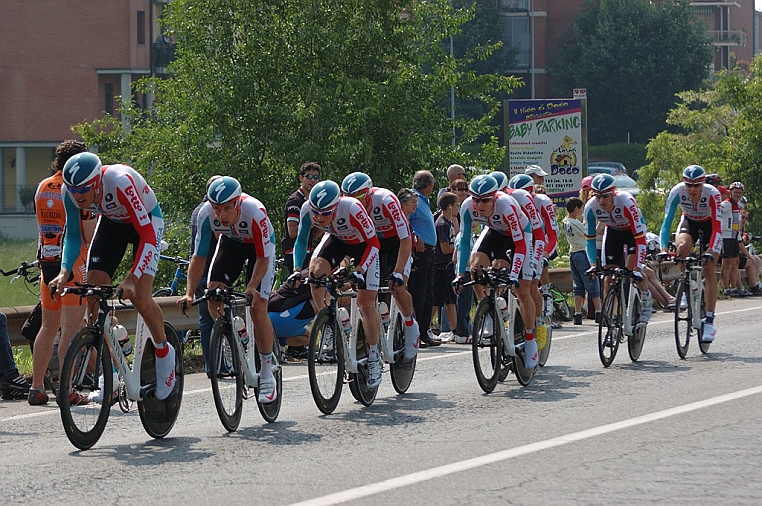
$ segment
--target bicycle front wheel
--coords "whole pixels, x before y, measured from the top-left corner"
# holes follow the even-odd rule
[[[499,316],[492,297],[486,297],[479,302],[474,318],[472,340],[472,355],[477,382],[484,392],[491,393],[497,384],[502,361],[503,350],[504,346],[499,334],[498,325],[502,325],[502,320]]]
[[[309,339],[308,352],[308,371],[311,393],[318,409],[325,414],[331,414],[336,408],[340,399],[344,376],[344,355],[343,336],[333,312],[328,308],[324,308],[318,314],[313,323]]]
[[[358,373],[349,373],[349,383],[350,391],[355,399],[365,406],[370,406],[375,399],[378,388],[372,388],[367,385],[368,373],[367,361],[363,366],[358,363]],[[367,350],[368,348],[363,323],[361,319],[358,322],[356,352],[358,362],[367,357]]]
[[[702,341],[703,333],[703,324],[701,324],[698,330],[698,337],[699,347],[702,354],[707,354],[711,343]],[[706,316],[706,303],[705,296],[706,292],[703,288],[701,293],[700,314],[700,319],[702,323]]]
[[[693,311],[692,296],[689,283],[683,278],[678,283],[675,295],[676,299],[674,318],[675,332],[675,338],[677,353],[681,359],[685,359],[689,346],[692,329]],[[683,308],[681,304],[684,299],[687,303],[687,306]]]
[[[146,395],[142,401],[138,401],[138,410],[143,427],[150,436],[157,439],[165,437],[173,427],[180,409],[184,386],[183,349],[173,326],[167,322],[164,322],[164,330],[168,343],[175,349],[175,385],[173,390],[166,399],[160,400],[153,394]],[[151,339],[147,339],[141,364],[140,381],[143,386],[156,383],[154,343]]]
[[[598,334],[598,349],[600,359],[604,367],[609,367],[615,358],[619,345],[622,332],[623,316],[623,307],[618,290],[610,289],[606,295],[602,308]]]
[[[408,389],[412,381],[415,371],[417,360],[417,356],[409,360],[404,357],[405,338],[404,327],[404,322],[401,314],[398,313],[395,321],[391,323],[393,335],[393,347],[394,361],[390,366],[390,375],[393,387],[398,394],[404,394]]]
[[[233,340],[238,338],[237,333],[233,332],[230,323],[225,319],[220,318],[215,322],[210,340],[210,371],[213,396],[217,413],[224,428],[230,432],[235,431],[238,427],[241,419],[245,384],[245,380],[238,351],[237,345]]]
[[[283,391],[282,386],[282,370],[279,362],[280,352],[280,345],[276,337],[273,343],[273,349],[272,353],[273,357],[272,371],[276,381],[277,391],[277,398],[272,402],[265,404],[259,403],[257,396],[257,402],[260,413],[265,421],[272,423],[277,419],[281,407]],[[259,356],[259,352],[255,348],[255,362],[257,370],[261,370],[261,361]]]
[[[93,328],[84,328],[77,333],[72,340],[61,367],[61,374],[57,400],[60,407],[61,416],[66,435],[73,445],[82,450],[88,450],[98,441],[104,430],[109,416],[113,387],[113,379],[110,355],[102,337],[98,336]],[[103,385],[99,395],[90,395],[98,390],[98,377],[103,374]],[[86,404],[81,404],[86,399],[92,399]]]

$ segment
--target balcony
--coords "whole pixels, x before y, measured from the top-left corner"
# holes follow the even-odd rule
[[[714,46],[745,46],[747,35],[743,30],[708,30],[707,35],[712,38]]]

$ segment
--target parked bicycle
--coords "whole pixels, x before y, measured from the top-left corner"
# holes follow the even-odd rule
[[[630,359],[634,362],[638,360],[642,350],[645,338],[647,323],[640,323],[640,316],[642,311],[640,291],[634,285],[634,272],[628,269],[616,267],[590,272],[596,274],[603,284],[603,278],[610,277],[610,283],[603,302],[598,334],[598,348],[600,360],[605,367],[609,367],[615,358],[620,343],[627,339]]]
[[[549,289],[553,305],[553,311],[552,316],[556,318],[559,321],[573,321],[573,312],[569,304],[567,294],[563,293],[558,287],[551,283]]]
[[[91,401],[83,405],[70,405],[68,394],[57,396],[66,435],[73,445],[82,450],[89,449],[98,441],[106,426],[112,403],[112,392],[118,391],[118,401],[123,410],[129,410],[133,401],[137,401],[141,423],[148,434],[154,438],[162,438],[167,435],[175,423],[182,400],[184,379],[182,346],[172,325],[164,321],[164,329],[168,342],[176,349],[175,368],[176,381],[174,389],[166,399],[160,400],[155,397],[156,377],[153,341],[142,317],[138,315],[133,359],[130,363],[122,352],[120,344],[108,317],[116,307],[112,299],[116,294],[117,286],[80,284],[75,287],[65,287],[64,292],[98,299],[98,312],[93,321],[74,336],[61,365],[60,392],[77,392]],[[113,386],[115,367],[119,384],[118,389]],[[99,379],[102,375],[102,386]]]
[[[498,381],[504,380],[509,372],[513,372],[521,385],[526,386],[532,381],[536,368],[525,368],[524,349],[524,325],[518,307],[518,301],[512,291],[506,288],[511,284],[508,270],[489,267],[474,274],[474,279],[464,283],[464,287],[479,283],[487,288],[487,294],[478,304],[474,318],[472,340],[472,354],[477,381],[484,392],[489,393],[493,391]],[[544,364],[550,349],[550,333],[546,345],[540,353],[540,361]]]
[[[263,418],[270,424],[278,418],[282,400],[282,373],[279,361],[280,353],[278,340],[274,338],[272,370],[276,380],[278,396],[272,403],[262,404],[257,400],[261,366],[261,362],[255,342],[253,325],[248,308],[251,298],[233,289],[226,289],[221,287],[211,290],[207,289],[203,296],[193,301],[193,305],[214,301],[223,304],[223,311],[214,324],[210,340],[210,373],[213,396],[217,412],[223,426],[230,432],[237,430],[241,419],[244,400],[254,397]],[[239,307],[245,314],[245,343],[235,325],[236,314]]]

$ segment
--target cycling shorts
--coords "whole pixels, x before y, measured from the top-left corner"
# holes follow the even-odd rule
[[[694,245],[698,242],[700,236],[703,237],[703,242],[702,251],[707,251],[707,242],[711,240],[713,231],[712,228],[712,220],[698,221],[690,219],[683,215],[677,228],[677,234],[685,233],[690,234]]]
[[[391,273],[396,265],[398,259],[399,245],[400,242],[398,237],[394,236],[389,238],[379,238],[380,244],[379,263],[380,277],[383,279],[388,279],[389,274]],[[412,265],[412,253],[408,258],[402,273],[405,277],[409,277]]]
[[[315,249],[313,253],[313,258],[322,258],[328,261],[331,266],[331,269],[335,269],[346,256],[357,261],[363,258],[366,248],[366,243],[354,244],[348,244],[344,242],[332,235],[326,234]],[[371,261],[368,269],[364,274],[367,290],[377,291],[379,287],[379,260],[377,254]]]
[[[257,257],[254,244],[238,242],[226,236],[221,236],[210,265],[207,286],[212,282],[218,282],[228,287],[234,286],[245,264],[246,266],[245,285],[251,278]],[[259,294],[265,301],[269,299],[274,279],[274,267],[275,257],[271,255],[266,273],[257,288]]]
[[[40,262],[41,272],[41,286],[40,290],[42,309],[50,311],[60,311],[63,306],[71,307],[83,305],[86,301],[78,295],[72,294],[68,294],[62,297],[59,296],[51,297],[48,281],[52,280],[60,272],[60,261],[55,261],[51,262]],[[82,283],[86,282],[86,265],[84,252],[81,252],[73,265],[69,280],[65,286],[74,286],[74,283]]]
[[[723,239],[722,258],[726,258],[730,259],[739,257],[740,251],[739,244],[737,239]]]
[[[611,265],[616,265],[621,268],[625,268],[625,251],[628,255],[635,254],[636,250],[636,242],[633,234],[631,230],[619,230],[607,226],[603,235],[602,254],[603,262],[604,266]]]
[[[100,217],[93,237],[89,252],[87,268],[88,272],[94,270],[105,271],[112,279],[124,256],[128,244],[132,244],[132,259],[143,248],[143,257],[147,259],[142,267],[144,275],[155,277],[159,259],[159,244],[162,238],[164,229],[164,221],[162,217],[151,215],[151,223],[154,229],[157,244],[143,244],[137,231],[131,223],[123,223],[114,221],[103,216]]]
[[[485,227],[476,242],[472,251],[486,254],[491,261],[498,260],[504,260],[510,263],[512,260],[506,252],[514,250],[515,246],[512,238],[490,228]],[[527,280],[531,280],[535,278],[535,269],[531,257],[531,232],[525,232],[525,239],[528,249],[528,253],[525,257],[522,266],[520,279]]]

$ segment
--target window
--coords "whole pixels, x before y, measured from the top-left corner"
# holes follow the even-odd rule
[[[145,11],[137,11],[137,39],[138,45],[146,45],[146,30],[145,15]]]
[[[113,115],[113,108],[114,98],[113,83],[105,83],[105,112],[108,114]]]
[[[517,50],[517,64],[518,68],[529,68],[531,60],[530,27],[530,21],[529,17],[520,16],[522,17],[506,17],[505,44],[506,46]]]

